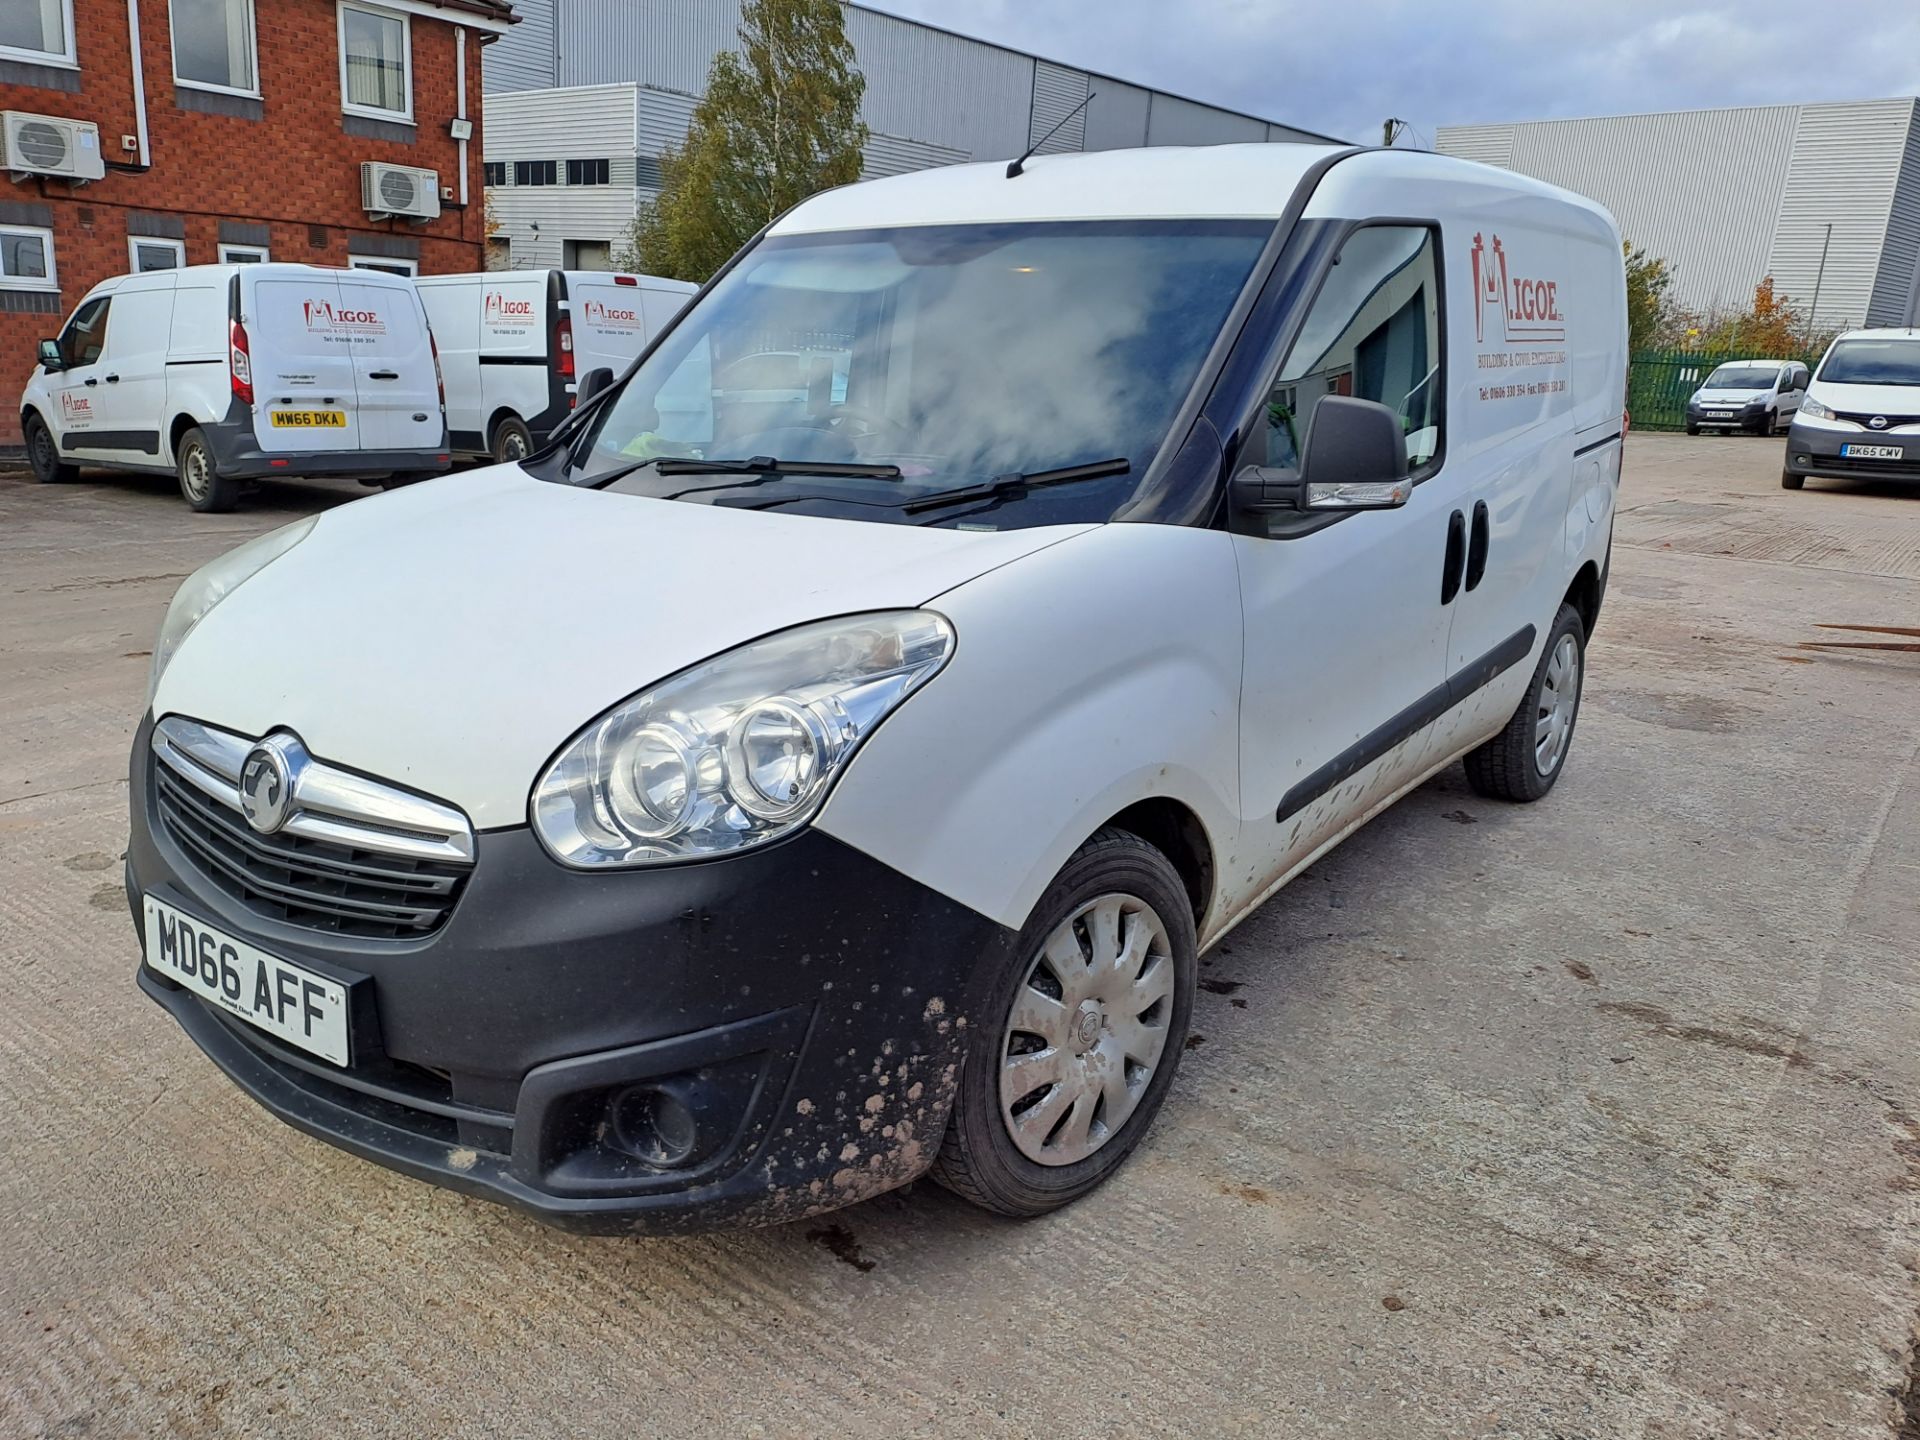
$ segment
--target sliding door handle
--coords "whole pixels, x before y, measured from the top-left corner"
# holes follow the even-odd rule
[[[1451,603],[1459,592],[1467,554],[1467,527],[1462,511],[1454,510],[1449,518],[1441,588],[1441,602],[1443,606]]]
[[[1489,509],[1485,501],[1475,503],[1472,517],[1471,534],[1465,573],[1465,589],[1470,592],[1475,589],[1484,577],[1490,541]]]

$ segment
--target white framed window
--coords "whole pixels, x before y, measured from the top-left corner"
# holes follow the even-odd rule
[[[418,261],[410,258],[366,257],[355,256],[349,259],[349,269],[378,271],[412,278],[418,274]]]
[[[131,274],[184,267],[186,263],[184,242],[176,239],[130,235],[128,243]]]
[[[258,96],[254,0],[169,0],[174,80],[187,87],[248,96]]]
[[[339,7],[339,23],[343,109],[348,113],[411,123],[413,117],[410,48],[410,21],[405,14],[343,0]]]
[[[220,263],[266,263],[270,258],[269,252],[265,247],[253,245],[224,244],[218,245],[218,259]]]
[[[43,228],[0,225],[0,289],[13,290],[58,291],[52,230]]]
[[[72,8],[72,0],[8,0],[0,6],[0,57],[25,60],[34,63],[74,66],[76,62]]]

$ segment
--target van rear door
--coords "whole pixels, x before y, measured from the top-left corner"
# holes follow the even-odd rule
[[[368,271],[351,271],[339,281],[354,361],[363,444],[371,450],[426,450],[441,446],[445,435],[434,356],[424,309],[410,279]]]
[[[252,273],[254,267],[241,268],[241,320],[247,336],[255,396],[254,433],[259,449],[269,454],[370,448],[362,423],[356,374],[355,331],[338,279],[319,270]]]
[[[642,307],[642,292],[637,278],[605,272],[567,272],[567,284],[574,339],[576,378],[599,366],[611,369],[616,376],[623,373],[644,347],[650,333]]]

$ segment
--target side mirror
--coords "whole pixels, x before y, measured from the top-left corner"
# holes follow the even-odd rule
[[[38,345],[38,360],[40,365],[49,372],[59,371],[65,368],[57,339],[42,339]]]
[[[595,395],[608,388],[613,382],[613,373],[610,367],[597,367],[586,372],[577,383],[575,402],[577,408],[585,404]]]
[[[1407,503],[1413,488],[1408,472],[1406,440],[1398,414],[1379,402],[1328,394],[1317,401],[1310,415],[1298,470],[1247,467],[1232,479],[1232,500],[1242,512],[1268,512],[1286,509],[1315,512],[1397,508]]]

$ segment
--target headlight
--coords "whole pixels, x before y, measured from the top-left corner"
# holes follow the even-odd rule
[[[1799,415],[1807,418],[1823,420],[1833,420],[1837,418],[1836,413],[1830,408],[1809,395],[1802,398],[1798,411]]]
[[[644,691],[592,723],[562,749],[535,785],[530,806],[534,830],[559,861],[578,868],[657,863],[731,852],[782,837],[809,822],[859,745],[906,697],[937,673],[954,649],[954,633],[945,618],[927,610],[867,614],[801,626],[729,651]]]
[[[205,615],[243,583],[304,539],[320,518],[316,515],[261,535],[200,568],[182,583],[169,605],[153,650],[148,700],[151,707],[161,677],[180,644]]]

